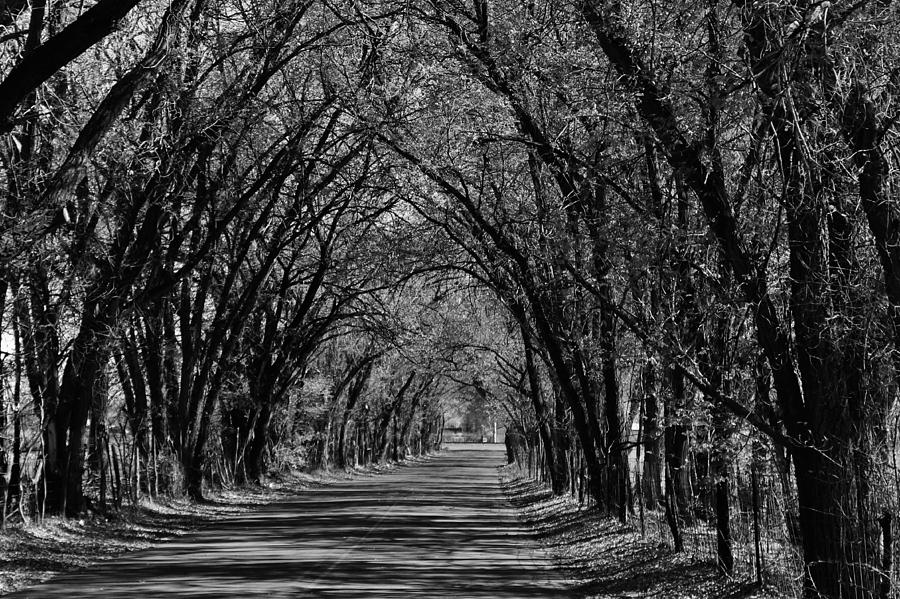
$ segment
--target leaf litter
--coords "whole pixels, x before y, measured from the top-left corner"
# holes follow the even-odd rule
[[[752,580],[731,578],[719,575],[712,559],[700,559],[687,553],[677,554],[667,545],[643,538],[634,526],[624,525],[594,509],[584,507],[570,496],[555,497],[542,483],[523,477],[516,465],[500,468],[500,478],[504,491],[524,524],[533,531],[536,539],[549,556],[577,596],[594,599],[768,599],[779,597],[777,593],[760,587]]]

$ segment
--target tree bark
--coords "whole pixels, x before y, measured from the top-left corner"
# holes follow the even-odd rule
[[[674,514],[677,519],[690,518],[689,479],[688,448],[688,426],[678,421],[679,416],[677,412],[685,407],[687,390],[683,375],[679,372],[673,370],[670,375],[672,390],[671,403],[666,406],[666,414],[667,422],[665,430],[665,458],[667,477],[668,482],[666,491],[669,504],[674,507]]]
[[[644,455],[642,482],[643,499],[648,507],[655,508],[660,503],[662,486],[661,466],[662,460],[662,446],[660,442],[661,434],[659,423],[658,385],[656,372],[658,367],[649,359],[644,366],[642,374],[644,410],[642,429],[642,440]]]
[[[550,423],[555,420],[554,415],[547,413],[542,397],[539,376],[534,358],[535,350],[528,324],[524,320],[524,309],[519,319],[520,331],[522,336],[526,370],[528,381],[528,394],[534,411],[539,433],[543,444],[544,455],[550,474],[551,489],[554,495],[561,495],[565,493],[567,485],[564,471],[559,470],[560,462],[557,455],[558,450],[556,440],[551,432]]]
[[[85,466],[84,457],[83,438],[90,409],[94,403],[96,394],[102,391],[105,367],[110,355],[109,342],[105,336],[115,325],[117,314],[115,303],[101,305],[89,299],[85,304],[79,332],[74,341],[64,370],[59,395],[59,406],[57,410],[57,420],[62,426],[65,441],[59,452],[60,468],[64,473],[63,486],[50,494],[59,497],[58,503],[50,506],[52,510],[72,517],[81,513],[85,508],[82,482]],[[97,291],[89,291],[89,297]]]
[[[266,400],[262,401],[255,421],[245,460],[245,466],[247,470],[247,477],[249,481],[257,485],[261,484],[263,473],[265,469],[264,457],[266,446],[269,440],[268,433],[273,413],[274,398],[270,395]]]

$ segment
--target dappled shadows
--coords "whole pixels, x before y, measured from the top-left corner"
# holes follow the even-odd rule
[[[568,498],[554,498],[549,491],[536,482],[520,479],[505,482],[504,488],[513,504],[519,509],[526,524],[552,555],[557,565],[575,584],[575,590],[580,596],[610,598],[631,597],[650,598],[695,597],[723,599],[737,599],[760,596],[760,590],[752,583],[721,578],[710,560],[698,560],[688,554],[674,554],[668,546],[655,544],[641,538],[639,531],[598,514],[595,510],[582,509]]]
[[[39,577],[46,573],[70,570],[74,567],[169,539],[195,530],[206,521],[208,513],[174,513],[163,505],[143,506],[128,506],[121,511],[106,515],[94,514],[79,520],[72,519],[48,518],[40,526],[11,528],[4,531],[4,542],[0,550],[0,573],[11,572],[24,577]],[[214,508],[218,515],[239,513],[241,509],[237,503],[220,503]]]
[[[437,459],[400,468],[380,476],[355,479],[286,499],[162,547],[55,579],[50,583],[13,597],[233,597],[240,596],[295,597],[565,597],[560,583],[548,583],[546,565],[535,556],[529,533],[520,526],[497,483],[495,467],[502,462],[503,452],[492,450],[450,452]]]

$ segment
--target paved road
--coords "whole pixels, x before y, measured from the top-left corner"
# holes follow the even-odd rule
[[[67,574],[9,597],[53,598],[58,597],[125,598],[175,597],[206,598],[253,597],[333,597],[524,598],[569,596],[525,530],[519,526],[498,485],[496,468],[505,456],[499,448],[452,451],[425,462],[402,466],[386,474],[343,482],[280,502],[152,550],[136,553],[75,573]]]

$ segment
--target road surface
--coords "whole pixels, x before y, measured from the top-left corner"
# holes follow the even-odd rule
[[[519,525],[498,484],[496,467],[504,461],[501,447],[464,449],[458,447],[430,460],[402,466],[388,473],[341,482],[267,506],[255,512],[231,519],[155,549],[134,553],[73,573],[64,574],[46,583],[9,596],[47,599],[58,597],[124,598],[176,597],[203,598],[256,597],[318,597],[367,598],[381,597],[476,598],[553,598],[569,596],[526,530]]]

